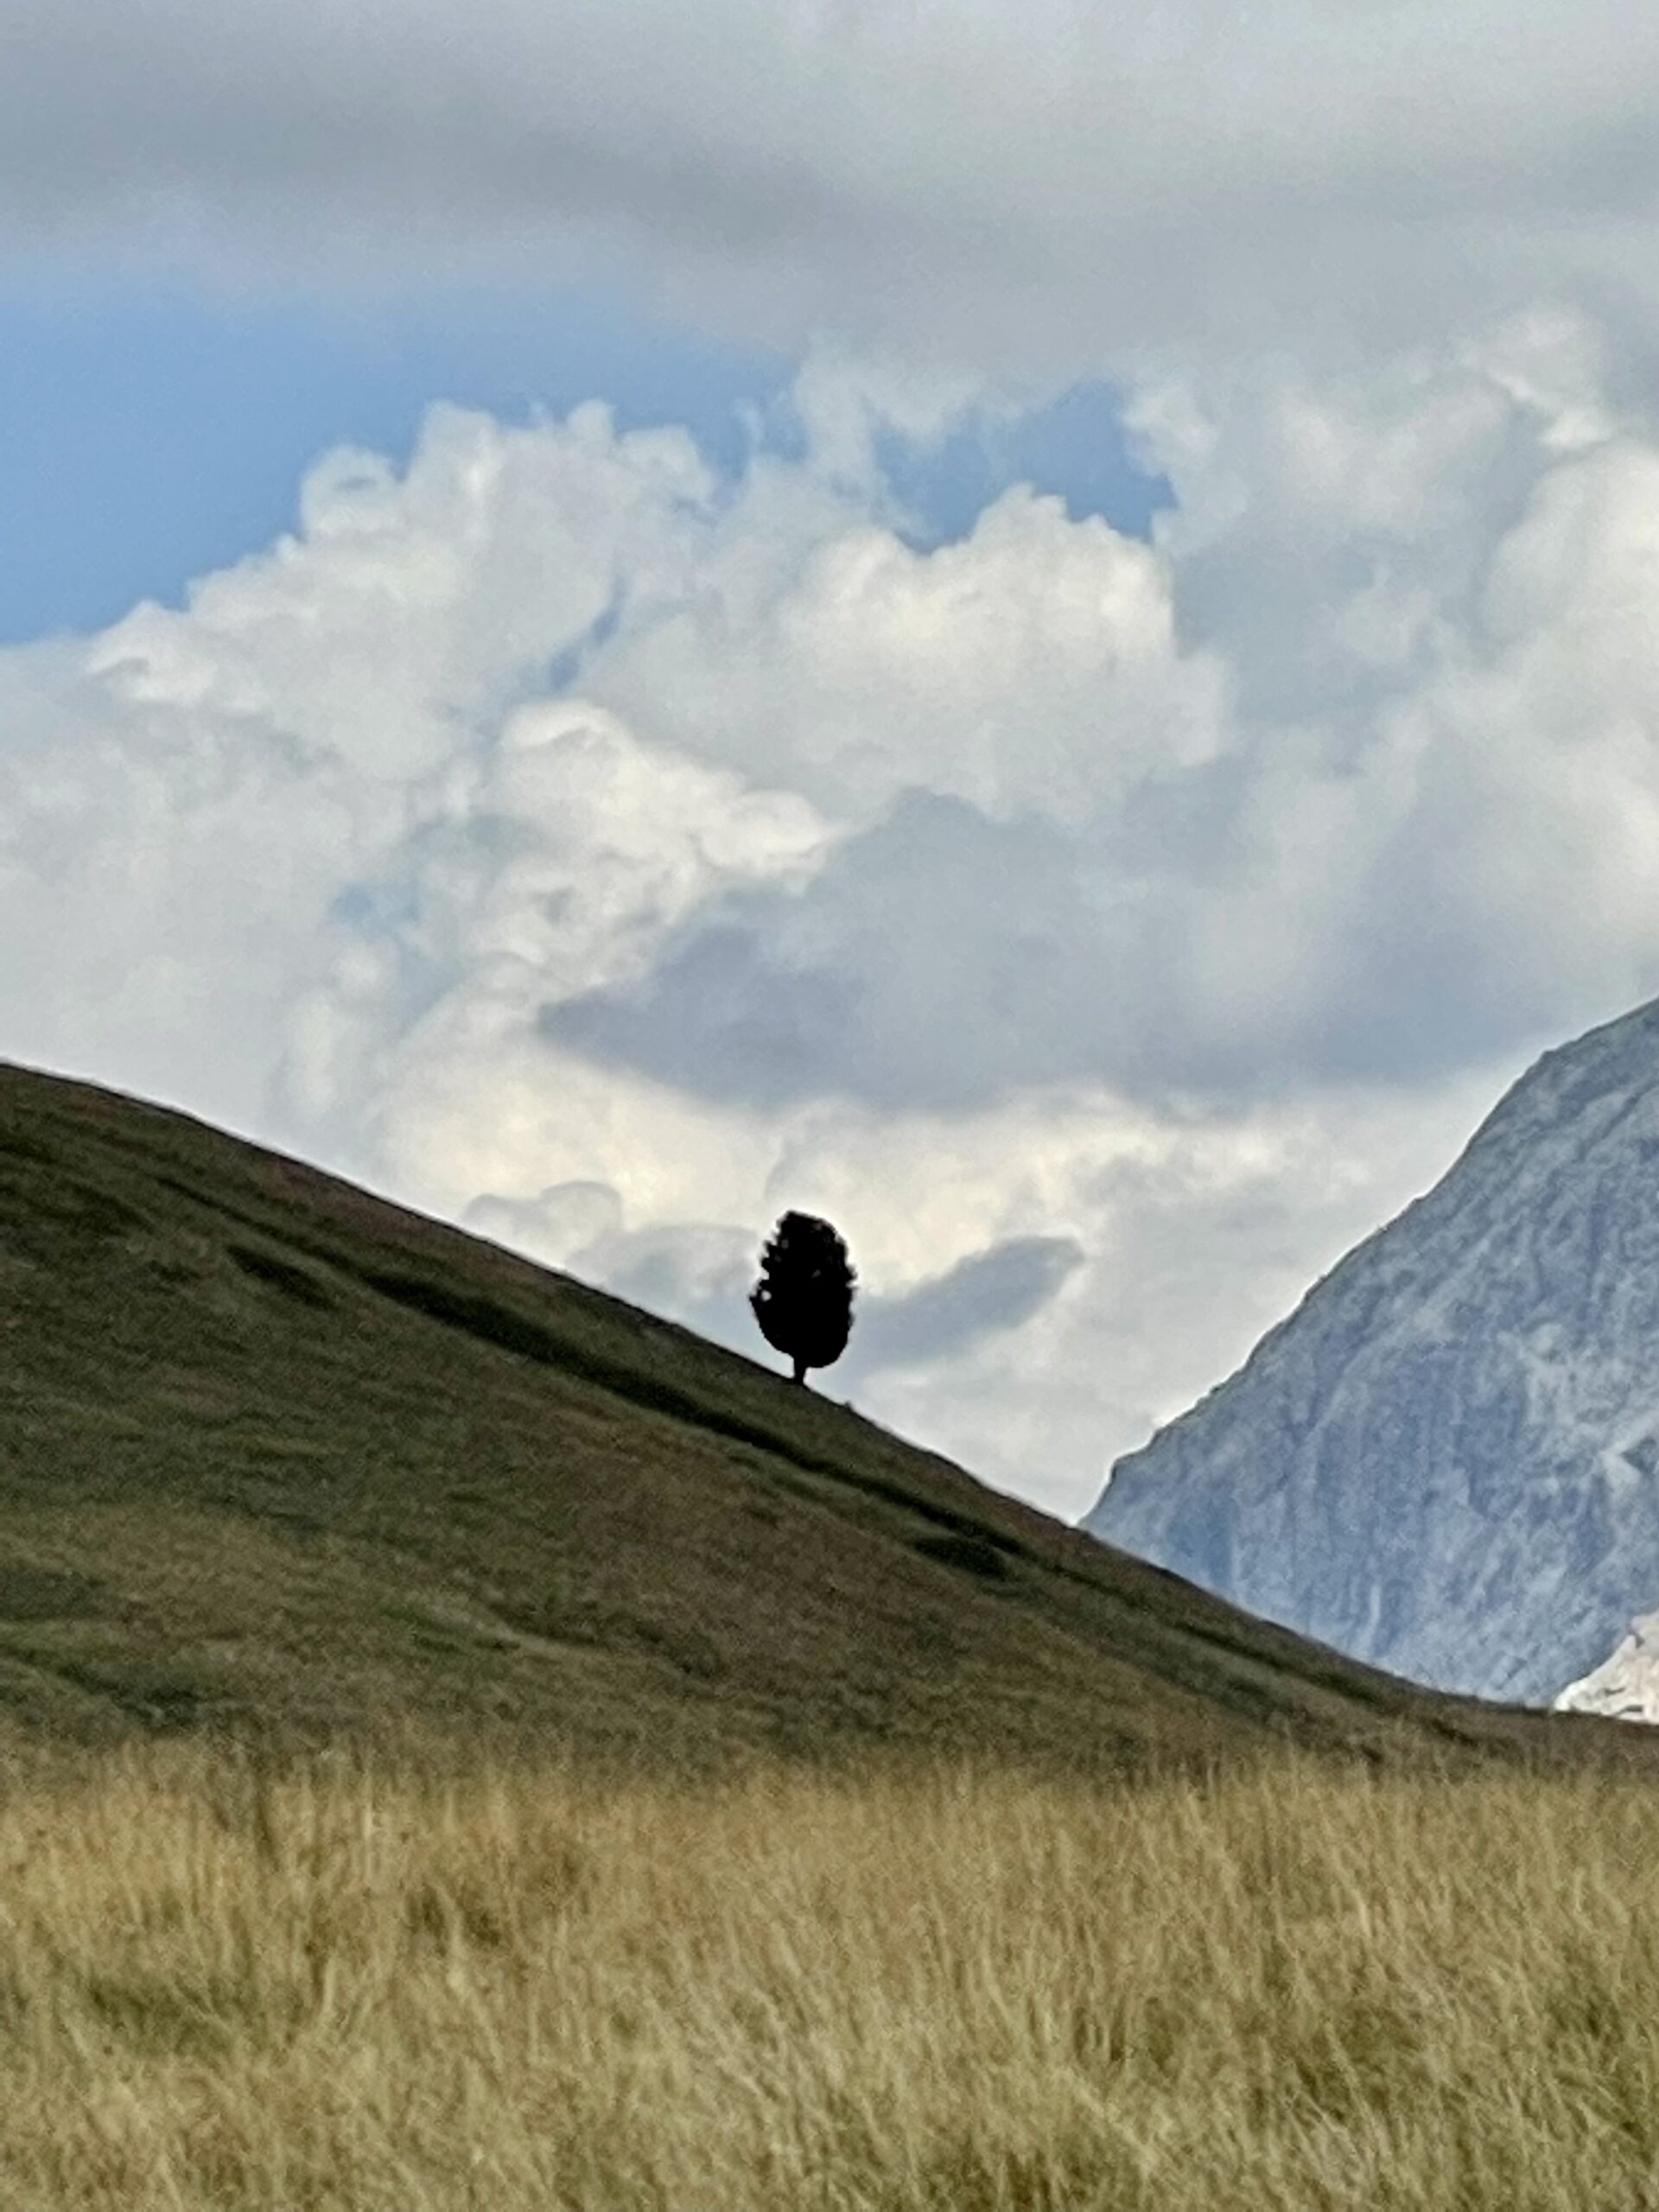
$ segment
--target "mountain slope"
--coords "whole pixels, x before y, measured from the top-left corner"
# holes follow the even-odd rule
[[[570,1281],[175,1115],[53,1077],[0,1071],[0,1738],[110,1740],[135,1731],[213,1727],[291,1741],[378,1736],[402,1726],[471,1741],[489,1733],[553,1750],[701,1764],[753,1751],[826,1755],[861,1746],[973,1751],[1102,1768],[1217,1756],[1273,1738],[1332,1749],[1605,1744],[1630,1732],[1492,1713],[1426,1697],[1274,1630],[984,1488],[818,1395]]]
[[[1659,1600],[1659,1001],[1548,1054],[1509,1092],[1437,1187],[1344,1260],[1256,1350],[1241,1372],[1116,1467],[1087,1527],[1272,1618],[1424,1681],[1498,1696],[1543,1701],[1604,1657],[1632,1617]]]

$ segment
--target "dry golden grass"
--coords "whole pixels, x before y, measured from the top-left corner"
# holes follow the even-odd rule
[[[1618,2208],[1659,2204],[1659,1874],[1651,1792],[1630,1781],[1363,1778],[1300,1765],[1112,1790],[967,1770],[836,1778],[771,1770],[714,1786],[507,1769],[441,1778],[323,1764],[275,1775],[223,1754],[124,1755],[92,1775],[18,1780],[0,1810],[0,2201],[12,2212],[312,2207],[612,2212],[1270,2212],[1270,2208]]]

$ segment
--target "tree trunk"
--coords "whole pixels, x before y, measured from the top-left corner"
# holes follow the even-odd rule
[[[793,1380],[797,1384],[804,1385],[808,1363],[802,1357],[796,1356],[793,1360]]]

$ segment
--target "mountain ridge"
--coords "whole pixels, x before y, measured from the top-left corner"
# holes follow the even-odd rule
[[[1445,1688],[1544,1702],[1598,1662],[1659,1588],[1659,1000],[1654,1001],[1544,1053],[1504,1093],[1440,1181],[1341,1259],[1260,1342],[1238,1371],[1116,1466],[1084,1525],[1269,1616],[1379,1663]]]

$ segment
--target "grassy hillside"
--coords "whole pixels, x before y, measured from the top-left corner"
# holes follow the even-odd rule
[[[1650,1739],[1589,1722],[1551,1722],[1427,1696],[1263,1624],[1001,1497],[818,1395],[603,1295],[184,1118],[83,1085],[0,1069],[0,1739],[97,1742],[200,1728],[307,1743],[414,1732],[696,1767],[740,1755],[925,1750],[1103,1769],[1214,1758],[1278,1738],[1313,1749],[1560,1749],[1646,1758]]]

